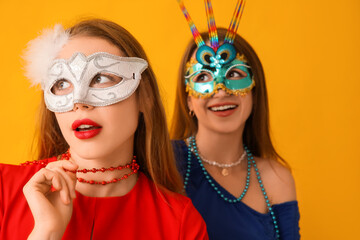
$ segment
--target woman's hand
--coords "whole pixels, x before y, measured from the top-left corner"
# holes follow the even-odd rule
[[[66,160],[51,162],[47,166],[36,173],[23,188],[24,194],[34,218],[35,224],[34,228],[28,239],[61,239],[71,218],[72,212],[72,201],[76,196],[75,191],[76,177],[75,173],[69,172],[75,170],[79,167],[70,161]]]

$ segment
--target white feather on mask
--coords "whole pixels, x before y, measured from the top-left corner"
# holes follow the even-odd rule
[[[23,58],[26,62],[25,69],[25,76],[31,80],[32,86],[39,84],[44,88],[44,81],[46,80],[47,76],[48,69],[50,68],[53,61],[57,56],[63,47],[67,42],[70,36],[69,32],[64,30],[63,26],[59,24],[56,24],[53,29],[44,29],[40,36],[28,42],[27,47],[24,53]]]

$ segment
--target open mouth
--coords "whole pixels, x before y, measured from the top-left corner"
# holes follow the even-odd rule
[[[99,134],[102,129],[102,126],[93,121],[89,119],[81,119],[83,120],[78,120],[74,121],[71,127],[74,132],[75,136],[80,139],[87,139],[92,138]]]
[[[239,106],[234,104],[230,104],[228,105],[221,105],[209,107],[208,109],[214,112],[218,112],[230,110],[234,109],[238,107]]]
[[[96,126],[84,124],[81,125],[74,130],[80,132],[88,131],[101,128],[100,126]]]

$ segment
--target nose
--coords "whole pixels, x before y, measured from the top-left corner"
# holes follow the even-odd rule
[[[79,103],[75,103],[73,109],[73,111],[82,110],[89,110],[94,109],[94,106],[87,104]]]
[[[229,96],[228,92],[227,94],[226,91],[221,88],[218,88],[217,92],[212,96],[215,97],[224,97]]]

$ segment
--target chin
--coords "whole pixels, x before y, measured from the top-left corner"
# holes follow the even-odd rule
[[[106,155],[104,150],[101,146],[97,145],[98,146],[94,146],[93,144],[72,144],[74,145],[70,145],[70,152],[77,153],[75,154],[84,159],[93,159],[100,158],[105,155]]]
[[[225,128],[227,129],[221,128],[223,129],[218,129],[217,133],[218,132],[220,134],[231,134],[235,133],[239,131],[239,129],[233,129]]]
[[[231,123],[232,122],[228,122],[225,124],[216,124],[216,126],[211,127],[212,130],[220,134],[232,134],[241,132],[241,134],[244,128],[244,125],[240,124],[239,122],[235,122]]]

